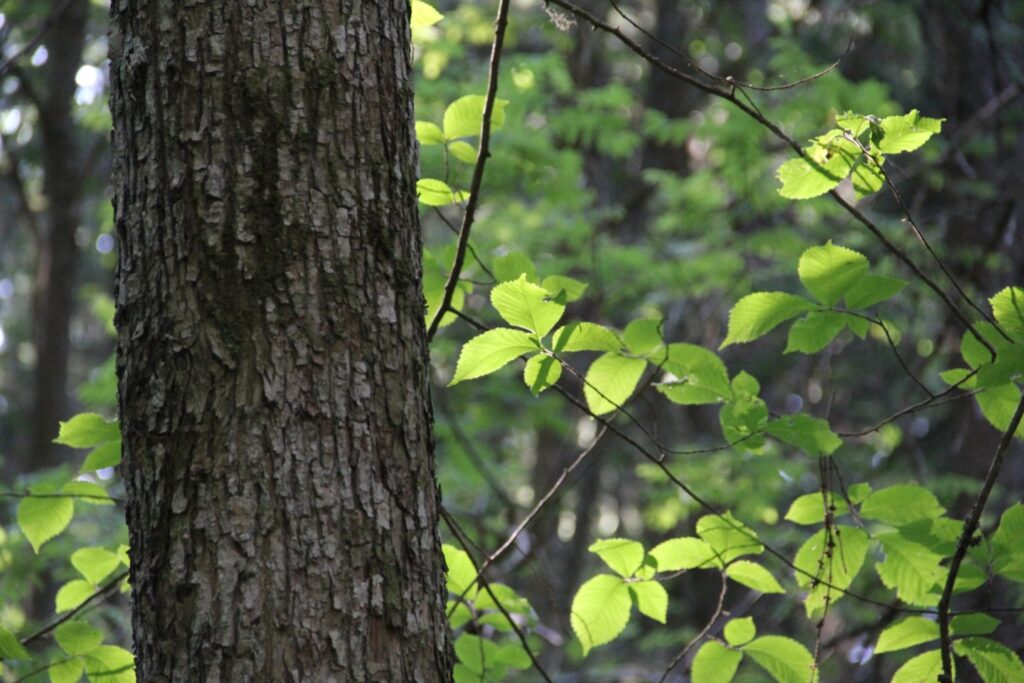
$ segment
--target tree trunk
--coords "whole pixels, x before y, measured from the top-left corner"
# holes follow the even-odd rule
[[[138,676],[143,681],[448,681],[451,661],[437,520],[439,497],[434,472],[415,184],[416,165],[407,0],[198,2],[114,0],[110,33],[116,222],[120,251],[117,281],[118,369],[132,561],[133,617]]]

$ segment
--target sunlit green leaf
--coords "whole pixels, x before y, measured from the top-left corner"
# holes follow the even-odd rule
[[[30,659],[31,655],[25,649],[15,635],[3,627],[0,627],[0,660],[21,659]]]
[[[973,637],[955,641],[954,648],[956,653],[968,659],[981,676],[985,683],[1019,683],[1024,680],[1024,664],[1014,651],[998,642],[986,638]]]
[[[556,352],[596,351],[615,352],[622,350],[622,343],[614,332],[600,325],[587,322],[575,322],[556,329],[552,337],[552,350]]]
[[[131,652],[119,647],[111,645],[102,645],[84,656],[86,671],[90,683],[135,683],[134,659]]]
[[[745,555],[758,554],[762,553],[764,548],[754,531],[734,518],[731,513],[727,512],[722,515],[707,515],[699,519],[696,526],[697,533],[711,548],[722,562],[727,563]]]
[[[59,435],[54,442],[74,448],[91,448],[112,441],[119,441],[121,437],[119,424],[116,420],[110,421],[95,413],[81,413],[64,422],[60,423]]]
[[[632,603],[628,586],[620,577],[605,574],[601,574],[590,579],[580,587],[573,600],[570,619],[573,630],[580,641],[585,655],[593,648],[612,641],[624,630],[628,622]]]
[[[894,674],[891,683],[931,683],[937,680],[942,671],[941,654],[939,650],[931,650],[912,658],[903,664]]]
[[[455,599],[466,593],[465,599],[472,601],[478,593],[478,585],[474,583],[477,573],[472,561],[464,551],[448,544],[443,544],[442,549],[447,568],[446,577],[446,585],[449,592]]]
[[[691,670],[693,683],[731,683],[742,660],[742,653],[734,650],[729,649],[717,641],[709,640],[703,644],[694,659]]]
[[[469,340],[462,348],[454,376],[449,384],[450,387],[463,381],[484,376],[496,371],[519,356],[537,351],[539,346],[527,332],[505,328],[497,328],[483,333]]]
[[[744,653],[748,655],[771,675],[773,679],[779,683],[815,683],[818,679],[817,672],[812,655],[805,647],[796,641],[786,637],[770,635],[757,638],[741,648]]]
[[[935,134],[940,132],[943,119],[938,119],[921,116],[917,110],[913,110],[906,115],[886,117],[879,123],[884,135],[878,145],[879,150],[885,154],[892,154],[912,151],[922,146]]]
[[[804,251],[799,260],[798,269],[799,278],[808,291],[826,306],[833,306],[867,273],[869,266],[867,258],[856,251],[829,242],[825,245],[812,247]]]
[[[807,540],[798,551],[794,559],[795,566],[800,570],[795,574],[796,584],[809,590],[805,600],[805,610],[810,618],[820,616],[827,604],[833,604],[843,596],[842,591],[848,588],[861,570],[867,555],[869,540],[867,533],[860,528],[843,525],[834,525],[832,550],[828,553],[826,530],[821,529]]]
[[[485,102],[485,97],[476,95],[466,95],[452,102],[445,111],[443,118],[443,128],[445,136],[449,140],[469,136],[474,136],[480,134]],[[503,126],[505,119],[505,111],[508,101],[497,97],[494,102],[493,114],[491,120],[491,131],[498,130]]]
[[[103,642],[103,632],[80,620],[72,620],[59,625],[54,632],[54,636],[58,644],[65,653],[72,656],[85,654],[93,650]]]
[[[686,569],[721,567],[720,562],[711,548],[705,541],[692,537],[683,537],[668,540],[657,545],[649,553],[657,562],[657,568],[659,572],[671,572]]]
[[[668,603],[668,594],[665,588],[659,583],[655,581],[642,581],[628,584],[629,588],[639,612],[660,623],[664,624],[666,620]]]
[[[899,526],[923,519],[931,519],[941,516],[945,511],[931,491],[917,485],[897,485],[874,491],[860,506],[860,516],[895,526]]]
[[[816,307],[807,299],[783,292],[760,292],[745,296],[736,303],[730,312],[727,335],[720,348],[733,344],[753,341],[763,336],[780,324]]]
[[[784,353],[800,352],[807,354],[814,354],[825,348],[847,325],[848,316],[842,313],[830,311],[809,312],[805,317],[793,323],[788,334],[787,343]]]
[[[520,275],[519,279],[496,285],[491,292],[491,303],[507,323],[534,332],[541,337],[545,337],[564,314],[565,304],[548,300],[550,296],[547,290],[535,284],[528,282],[525,275]]]
[[[631,577],[640,566],[644,558],[644,548],[640,543],[628,539],[616,538],[597,540],[587,549],[592,553],[597,554],[610,568],[623,577]]]
[[[523,378],[525,383],[535,396],[556,383],[562,374],[562,367],[558,360],[546,354],[537,354],[529,359],[525,364]]]
[[[745,560],[741,560],[731,563],[725,572],[730,579],[759,592],[769,594],[776,593],[780,594],[785,592],[783,588],[769,571],[759,564]]]
[[[880,654],[904,649],[939,638],[939,628],[936,621],[922,617],[910,616],[884,629],[879,636],[875,650],[876,654]]]
[[[767,433],[790,445],[800,449],[811,455],[822,456],[828,456],[841,446],[843,442],[831,429],[827,421],[801,413],[780,418],[769,421],[765,429]]]
[[[804,525],[823,523],[825,518],[825,504],[821,491],[803,495],[794,500],[784,518],[789,521]],[[833,513],[835,517],[845,514],[849,511],[846,501],[833,494],[828,497],[830,507],[834,508]]]
[[[845,292],[844,297],[847,308],[854,310],[865,309],[887,300],[901,291],[908,283],[901,279],[866,273]]]
[[[48,497],[26,497],[20,502],[16,514],[18,525],[37,554],[42,545],[62,532],[69,524],[75,512],[72,498]],[[47,495],[52,493],[52,489],[41,486],[30,488],[30,492]]]
[[[743,645],[751,641],[756,635],[756,627],[752,618],[746,617],[744,618],[734,618],[729,620],[724,629],[724,635],[726,640],[731,646],[736,647]]]
[[[443,19],[444,15],[439,12],[431,5],[421,0],[412,0],[411,7],[410,27],[414,29],[427,27],[435,24]]]
[[[120,565],[120,560],[114,552],[98,547],[79,548],[72,554],[70,559],[71,563],[87,581],[94,585],[98,584]]]
[[[79,606],[93,595],[96,591],[96,587],[88,581],[81,579],[75,579],[64,584],[58,591],[55,598],[55,611],[59,613],[71,610]]]
[[[606,353],[594,360],[587,372],[584,395],[591,411],[598,415],[609,413],[625,404],[633,393],[643,374],[647,364],[643,359],[633,358],[614,353]]]

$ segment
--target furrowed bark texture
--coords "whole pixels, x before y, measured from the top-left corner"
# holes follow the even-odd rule
[[[118,278],[119,381],[132,560],[133,622],[140,681],[450,681],[451,655],[444,609],[443,565],[436,525],[439,500],[433,464],[415,191],[416,163],[407,0],[279,0],[114,0],[110,41],[115,160],[115,210],[120,252]]]

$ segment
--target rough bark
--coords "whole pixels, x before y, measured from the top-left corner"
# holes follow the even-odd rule
[[[444,607],[443,566],[436,524],[439,501],[433,462],[415,189],[416,164],[407,1],[114,1],[110,39],[115,168],[115,214],[120,253],[117,281],[118,369],[132,558],[133,624],[140,681],[450,681],[451,656]]]

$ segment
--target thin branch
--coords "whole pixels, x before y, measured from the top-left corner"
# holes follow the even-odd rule
[[[0,66],[0,79],[2,79],[16,62],[29,52],[33,50],[42,43],[47,33],[70,6],[74,0],[65,0],[44,19],[38,28],[34,36]]]
[[[0,498],[27,499],[31,498],[48,499],[75,499],[94,500],[119,504],[123,504],[127,501],[121,498],[109,496],[103,496],[91,494],[47,493],[15,492],[0,492]]]
[[[961,564],[967,553],[979,525],[980,519],[1000,471],[1004,457],[1024,416],[1024,396],[1022,396],[1007,429],[1002,436],[995,452],[981,490],[965,523],[950,565],[949,571],[938,609],[938,619],[940,628],[941,650],[943,673],[940,679],[946,683],[953,683],[952,670],[951,642],[949,625],[950,617],[950,606],[956,580]]]
[[[500,61],[507,24],[510,0],[499,0],[494,37],[491,54],[487,90],[483,110],[480,135],[480,144],[469,189],[470,195],[463,216],[452,269],[445,287],[444,295],[435,315],[428,328],[427,335],[428,342],[433,339],[445,314],[450,310],[455,288],[457,287],[469,245],[469,240],[477,206],[486,162],[490,154],[489,148],[492,119],[498,86]]]
[[[112,590],[116,586],[129,575],[130,569],[126,569],[116,575],[108,582],[102,586],[92,595],[76,607],[34,633],[21,640],[22,646],[27,646],[31,643],[41,638],[55,629],[62,624],[70,620],[80,613],[88,606],[95,601],[105,598]]]
[[[671,672],[689,653],[693,648],[704,639],[721,616],[724,610],[724,603],[728,587],[728,581],[725,569],[721,573],[721,586],[715,610],[700,632],[696,635],[670,663],[661,676],[658,683],[664,683],[667,679]]]

